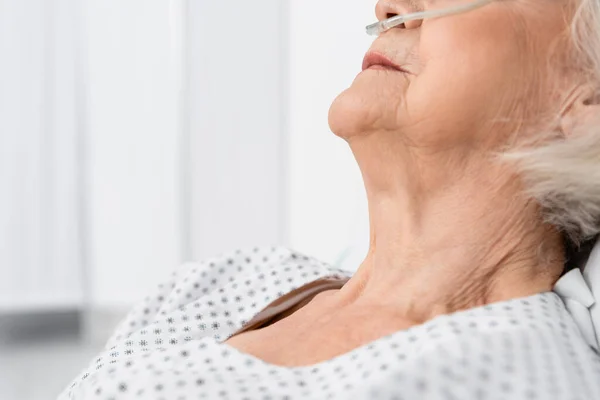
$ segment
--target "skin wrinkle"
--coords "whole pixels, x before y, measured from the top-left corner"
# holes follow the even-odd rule
[[[529,106],[532,102],[526,101],[528,89],[518,98],[511,98],[503,97],[503,102],[494,119],[507,119],[513,124],[512,129],[512,143],[516,143],[521,136],[528,113],[521,107]],[[517,37],[520,39],[515,42],[521,54],[527,55],[534,54],[533,42],[528,34],[525,18],[519,13],[511,12],[510,27],[513,31],[518,32]],[[540,80],[540,76],[536,74],[535,62],[532,60],[528,60],[522,63],[525,69],[521,74],[519,82],[514,82],[509,92],[512,93],[519,93],[517,85],[536,86]],[[538,96],[533,99],[539,99]]]
[[[529,116],[523,114],[519,115],[518,104],[544,104],[540,100],[545,94],[540,92],[544,86],[543,81],[547,85],[557,84],[553,93],[564,93],[562,83],[567,70],[572,68],[572,58],[570,67],[566,67],[566,54],[564,50],[570,33],[568,22],[573,13],[571,5],[564,5],[561,14],[563,28],[557,32],[557,38],[549,44],[546,53],[542,53],[538,57],[544,64],[543,68],[534,63],[526,64],[530,67],[526,74],[532,78],[523,80],[523,84],[527,84],[529,96],[524,95],[526,99],[532,97],[539,100],[535,101],[513,103],[513,106],[506,115],[512,115],[511,121],[521,123],[514,131],[511,146],[517,146],[519,139],[530,137],[531,136],[520,131],[524,126],[536,122],[547,120],[552,126],[557,113],[549,107],[539,107]],[[533,54],[540,53],[538,49],[543,47],[536,43],[527,33],[526,22],[522,15],[515,13],[512,28],[522,32],[522,37],[527,39],[519,42],[523,47],[523,54]],[[537,2],[528,2],[527,7],[529,13],[541,13],[545,9]],[[564,99],[554,103],[568,104],[569,99]],[[534,29],[546,29],[545,25],[541,23]],[[553,74],[554,79],[547,79],[546,74]],[[508,118],[498,116],[497,120],[508,120]],[[544,132],[537,136],[544,137]],[[572,79],[567,80],[573,85]],[[560,63],[556,61],[560,59]]]

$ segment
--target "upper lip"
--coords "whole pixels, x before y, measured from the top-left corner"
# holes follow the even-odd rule
[[[363,62],[362,69],[363,71],[369,68],[374,65],[379,65],[387,67],[403,72],[407,72],[407,71],[384,55],[376,51],[369,51],[365,56]]]

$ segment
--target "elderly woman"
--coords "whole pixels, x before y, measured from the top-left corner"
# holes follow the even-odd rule
[[[475,3],[462,0],[379,0],[375,11],[382,24],[369,28],[380,34],[364,59],[363,70],[348,89],[337,98],[330,110],[331,130],[348,143],[360,167],[368,198],[370,221],[370,250],[355,274],[335,269],[313,258],[282,247],[244,249],[180,267],[169,281],[133,310],[107,344],[106,349],[62,395],[66,399],[600,399],[600,356],[593,322],[599,320],[590,289],[592,275],[581,272],[579,259],[585,261],[600,229],[600,134],[600,3],[596,0],[480,0]],[[599,254],[593,254],[585,268],[598,268]],[[418,13],[445,9],[444,15]]]

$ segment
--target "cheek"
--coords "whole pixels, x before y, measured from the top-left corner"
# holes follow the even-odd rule
[[[480,127],[496,119],[509,117],[517,104],[525,75],[523,67],[523,51],[519,43],[520,39],[507,28],[507,22],[499,18],[486,18],[481,12],[477,17],[468,17],[440,19],[423,26],[419,52],[422,65],[422,71],[411,84],[406,94],[407,112],[415,122],[432,134],[436,134],[441,130],[445,131],[449,140],[458,139],[467,140],[480,131]]]

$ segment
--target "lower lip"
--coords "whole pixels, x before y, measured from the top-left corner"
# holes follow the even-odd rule
[[[370,67],[368,68],[370,69],[385,70],[389,70],[394,68],[392,68],[387,66],[381,65],[374,65]]]
[[[393,71],[402,72],[395,68],[383,65],[373,65],[366,69],[373,70],[389,70]]]

